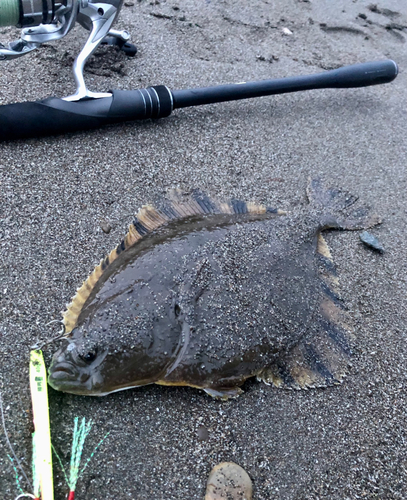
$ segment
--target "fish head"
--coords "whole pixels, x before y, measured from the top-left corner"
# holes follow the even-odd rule
[[[121,343],[112,337],[105,338],[97,335],[98,331],[94,331],[80,327],[74,329],[61,347],[54,355],[49,370],[48,384],[54,389],[79,395],[89,395],[100,396],[126,389],[154,383],[158,380],[172,359],[174,342],[171,345],[171,335],[159,334],[152,329],[147,333],[133,337],[131,342]]]
[[[83,395],[96,393],[102,386],[106,376],[106,363],[104,363],[109,354],[108,349],[102,349],[94,342],[85,341],[73,330],[73,338],[67,338],[66,341],[54,355],[49,370],[48,382],[50,386],[57,390]]]

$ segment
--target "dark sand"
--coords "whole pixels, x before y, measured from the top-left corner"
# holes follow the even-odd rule
[[[407,497],[406,365],[407,209],[406,143],[407,117],[406,53],[407,21],[403,0],[383,0],[373,13],[370,0],[324,2],[300,0],[142,1],[123,8],[115,28],[129,30],[140,52],[133,60],[109,50],[105,56],[95,56],[86,77],[91,90],[128,89],[163,83],[174,89],[311,73],[368,60],[392,58],[400,65],[400,75],[392,84],[352,90],[323,90],[182,110],[161,121],[130,124],[65,136],[1,144],[0,167],[0,382],[9,437],[28,473],[30,469],[31,406],[28,382],[29,346],[57,334],[58,324],[51,324],[99,259],[119,242],[138,208],[170,187],[201,188],[214,195],[257,200],[286,209],[304,202],[307,177],[322,175],[333,185],[347,187],[376,209],[385,221],[372,231],[387,250],[383,256],[363,247],[357,233],[333,233],[327,236],[340,273],[342,296],[357,325],[355,354],[350,375],[340,387],[299,392],[282,391],[253,381],[245,385],[245,394],[226,403],[213,400],[198,389],[149,386],[98,398],[77,397],[50,390],[50,409],[54,445],[67,464],[74,416],[93,418],[95,423],[85,454],[110,430],[110,434],[78,483],[77,499],[203,500],[208,472],[218,462],[231,459],[246,468],[254,483],[254,499],[402,499]],[[62,40],[45,46],[21,59],[1,63],[0,86],[2,103],[66,95],[74,90],[70,63],[86,38],[80,27]],[[12,500],[18,495],[3,433],[0,429],[0,498]],[[55,468],[55,499],[62,500],[67,490],[58,464]],[[2,29],[1,39],[9,41],[18,31]],[[109,235],[101,231],[101,220],[113,226]],[[44,349],[48,364],[55,347]],[[288,28],[293,35],[283,35],[282,28]]]

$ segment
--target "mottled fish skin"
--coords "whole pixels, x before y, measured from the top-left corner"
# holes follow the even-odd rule
[[[188,354],[192,343],[196,346],[195,336],[199,335],[198,329],[193,336],[185,321],[186,309],[191,310],[191,305],[187,305],[185,291],[190,272],[199,265],[199,261],[195,261],[197,249],[207,249],[220,244],[228,233],[238,231],[253,223],[250,217],[236,225],[236,216],[212,216],[210,221],[178,221],[150,236],[116,261],[93,291],[79,317],[78,326],[71,333],[68,347],[64,346],[55,354],[49,380],[50,384],[57,389],[80,394],[102,394],[126,388],[158,382],[171,384],[175,382],[202,387],[206,382],[202,377],[175,380],[172,374],[180,371],[179,365]],[[196,368],[201,374],[207,346],[203,345],[202,359],[195,357]],[[208,373],[213,370],[207,362]]]
[[[352,229],[376,224],[377,220],[368,216],[340,219],[324,206],[332,199],[340,206],[340,191],[323,192],[314,180],[315,203],[286,216],[278,216],[273,213],[248,214],[244,205],[230,203],[232,213],[212,214],[209,202],[205,202],[205,215],[188,216],[187,207],[178,205],[185,213],[184,218],[171,221],[140,240],[109,265],[90,293],[65,344],[55,355],[49,371],[49,383],[55,389],[82,395],[102,395],[132,387],[155,383],[163,385],[185,385],[204,389],[213,396],[234,396],[247,378],[254,376],[278,386],[301,387],[338,383],[349,355],[346,335],[339,321],[340,309],[334,294],[321,273],[321,256],[330,263],[325,247],[321,245],[319,233],[326,228]]]

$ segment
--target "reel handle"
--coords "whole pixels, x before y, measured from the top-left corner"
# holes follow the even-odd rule
[[[173,109],[269,95],[324,88],[348,88],[375,85],[391,82],[398,75],[398,67],[394,61],[388,60],[348,66],[318,74],[271,80],[184,90],[172,91],[164,86],[157,86],[139,90],[124,91],[118,90],[99,98],[87,98],[76,101],[52,98],[41,101],[20,103],[0,106],[0,140],[8,140],[58,134],[101,127],[107,124],[134,120],[153,119],[169,116]]]

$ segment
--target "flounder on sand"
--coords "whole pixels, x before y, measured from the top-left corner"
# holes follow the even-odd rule
[[[186,196],[177,192],[153,206],[143,206],[123,241],[99,264],[77,292],[63,317],[67,342],[54,356],[49,372],[49,385],[58,390],[83,395],[100,395],[148,384],[188,386],[203,389],[212,396],[225,398],[238,395],[245,380],[251,377],[285,388],[323,387],[339,383],[345,375],[351,352],[351,331],[345,309],[337,294],[337,278],[330,252],[321,233],[328,229],[352,230],[368,228],[380,222],[365,206],[355,210],[356,197],[338,189],[324,189],[321,180],[312,180],[308,188],[309,204],[288,214],[264,206],[233,200],[227,203],[218,202],[198,191]]]

